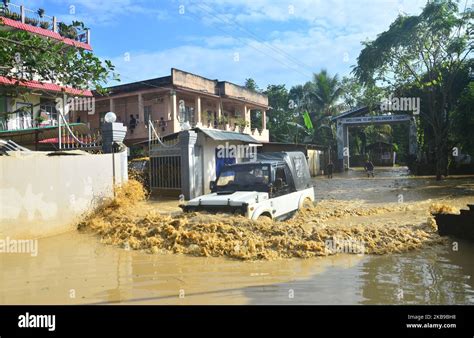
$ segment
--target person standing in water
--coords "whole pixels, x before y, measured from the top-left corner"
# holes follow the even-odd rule
[[[328,178],[331,179],[333,178],[333,173],[334,165],[332,161],[330,161],[327,166],[326,169]]]
[[[374,166],[372,162],[368,159],[367,160],[364,167],[367,173],[367,176],[370,177],[370,176],[374,177]]]

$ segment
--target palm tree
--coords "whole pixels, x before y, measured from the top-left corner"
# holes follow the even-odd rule
[[[324,68],[321,72],[313,74],[313,79],[307,87],[310,90],[308,94],[309,97],[312,102],[313,109],[317,112],[319,116],[334,116],[340,109],[340,104],[338,101],[342,94],[342,87],[337,74],[331,77]]]
[[[321,144],[330,145],[334,143],[334,129],[330,124],[330,118],[342,110],[342,106],[339,100],[343,92],[342,86],[337,74],[331,77],[324,68],[321,72],[313,74],[313,80],[303,85],[303,96],[305,103],[305,107],[309,110],[315,129],[313,137],[313,141]]]

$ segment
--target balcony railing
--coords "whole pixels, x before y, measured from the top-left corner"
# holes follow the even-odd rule
[[[0,16],[4,17],[26,24],[37,27],[57,33],[63,37],[69,39],[87,44],[90,44],[90,30],[80,27],[76,27],[59,22],[55,16],[48,16],[41,10],[36,10],[36,11],[29,9],[24,6],[11,3],[0,2]]]
[[[18,131],[30,129],[34,128],[53,127],[58,125],[56,119],[52,118],[45,119],[40,121],[32,118],[30,114],[10,113],[12,114],[8,114],[0,115],[0,131]]]

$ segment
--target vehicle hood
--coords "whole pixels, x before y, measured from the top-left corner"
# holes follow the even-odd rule
[[[223,205],[240,206],[244,204],[244,203],[251,204],[259,202],[268,199],[268,193],[257,192],[253,191],[241,191],[230,194],[220,194],[214,193],[201,196],[191,200],[187,204],[188,206],[211,205]]]

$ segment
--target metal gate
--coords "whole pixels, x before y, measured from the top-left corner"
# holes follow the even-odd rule
[[[173,139],[165,141],[160,138],[156,132],[153,124],[150,120],[149,127],[149,145],[150,167],[150,187],[152,191],[164,192],[169,191],[180,191],[182,186],[181,177],[181,153],[177,137]]]
[[[154,157],[150,157],[150,162],[151,168],[150,172],[151,176],[150,184],[152,189],[181,189],[181,156],[158,156]]]

